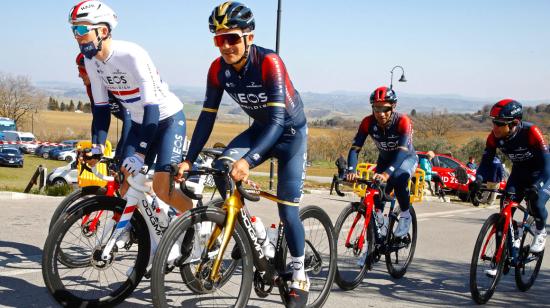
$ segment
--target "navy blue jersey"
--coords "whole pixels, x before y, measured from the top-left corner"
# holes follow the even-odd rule
[[[478,174],[486,174],[492,165],[493,158],[496,154],[497,147],[512,161],[514,168],[520,168],[526,172],[531,173],[541,180],[550,176],[550,155],[548,146],[540,129],[532,123],[526,122],[520,122],[515,131],[511,136],[507,138],[499,139],[491,132],[487,138],[486,147],[482,160],[478,169]]]
[[[413,129],[411,120],[406,115],[394,112],[391,117],[389,125],[383,128],[378,125],[374,115],[370,115],[364,118],[353,141],[348,157],[349,166],[348,170],[355,171],[358,158],[358,154],[365,142],[368,135],[370,135],[379,151],[378,163],[379,173],[385,172],[391,175],[407,157],[416,155],[413,145],[412,138]]]
[[[206,95],[202,110],[192,137],[187,160],[194,162],[210,135],[222,97],[224,91],[228,93],[253,120],[259,129],[257,133],[259,137],[248,152],[242,157],[253,167],[265,159],[265,155],[272,149],[286,129],[303,127],[306,123],[306,119],[303,109],[303,104],[289,77],[284,64],[277,54],[270,50],[252,44],[244,67],[238,72],[220,57],[212,63],[208,74]]]

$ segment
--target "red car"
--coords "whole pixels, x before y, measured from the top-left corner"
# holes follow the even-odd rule
[[[432,164],[432,171],[438,173],[447,188],[456,193],[459,198],[463,201],[467,201],[469,196],[469,188],[468,184],[475,180],[476,171],[471,169],[467,168],[465,164],[457,159],[449,155],[436,153],[431,162]],[[465,170],[467,176],[459,181],[456,175],[457,169],[461,168]],[[426,152],[419,151],[417,154],[419,158],[426,157]]]

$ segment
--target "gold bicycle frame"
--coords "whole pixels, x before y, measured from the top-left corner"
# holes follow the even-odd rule
[[[244,206],[243,198],[237,189],[235,189],[232,195],[226,199],[222,208],[227,213],[226,217],[222,242],[219,249],[219,253],[213,263],[209,278],[214,282],[218,282],[220,278],[219,269],[221,265],[222,258],[224,254],[230,239],[233,234],[238,215]],[[222,231],[220,226],[216,225],[209,239],[206,244],[208,251],[213,247],[216,239]],[[277,197],[269,193],[262,191],[260,191],[259,195],[269,200],[277,202]],[[201,262],[198,272],[200,273],[203,266]]]

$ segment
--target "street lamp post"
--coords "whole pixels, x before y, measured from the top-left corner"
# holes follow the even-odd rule
[[[400,68],[402,72],[402,74],[399,80],[397,81],[401,82],[405,82],[407,81],[404,74],[404,70],[402,66],[396,65],[398,66],[394,66],[390,72],[391,73],[390,84],[390,89],[392,89],[393,85],[393,75],[394,71],[396,68]]]
[[[280,37],[280,30],[281,12],[282,14],[281,7],[281,0],[278,0],[277,16],[276,37],[276,52],[278,56],[280,49],[280,43],[279,45]],[[274,183],[274,158],[270,158],[270,170],[269,189],[273,191]]]

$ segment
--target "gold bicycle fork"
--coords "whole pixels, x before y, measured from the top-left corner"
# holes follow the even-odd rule
[[[219,282],[220,276],[219,269],[221,265],[222,259],[230,239],[233,234],[238,215],[244,205],[240,193],[236,190],[231,196],[226,199],[222,208],[227,213],[224,228],[223,238],[219,250],[218,254],[212,265],[212,267],[209,278],[213,283]],[[218,236],[222,233],[222,228],[216,224],[209,239],[206,244],[207,250],[208,252],[214,245]],[[204,264],[200,262],[199,272],[202,272]]]

